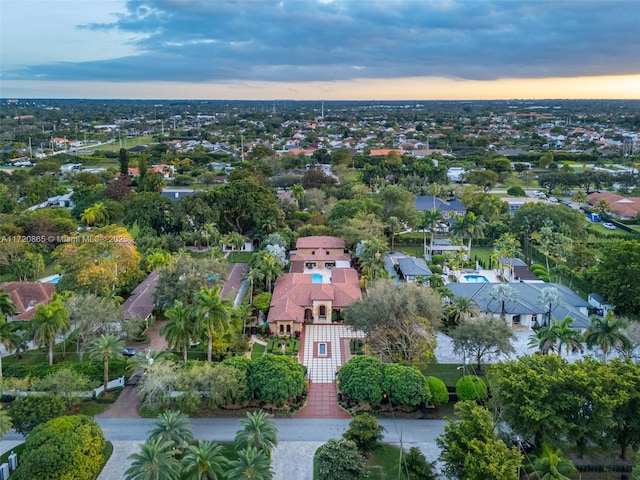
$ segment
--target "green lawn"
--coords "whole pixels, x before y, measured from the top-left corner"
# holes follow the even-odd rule
[[[137,137],[127,138],[122,139],[122,148],[129,149],[136,146],[145,145],[149,145],[156,142],[151,136],[141,136]],[[94,148],[89,148],[86,150],[105,151],[118,152],[121,148],[119,140],[114,142],[107,144],[97,146]]]
[[[257,343],[254,343],[252,347],[251,354],[251,358],[253,359],[258,357],[264,354],[265,350],[265,346],[261,344]]]
[[[463,373],[462,371],[461,364],[447,364],[433,363],[435,364],[430,364],[425,368],[421,369],[423,374],[429,376],[434,376],[440,378],[449,388],[453,388],[461,377]]]
[[[394,247],[395,251],[398,251],[408,255],[412,255],[418,258],[422,258],[424,253],[422,245],[418,246],[412,245],[404,246],[406,245],[395,245]]]
[[[227,263],[250,263],[253,253],[251,252],[230,252],[227,258]]]
[[[367,459],[368,480],[406,480],[406,476],[403,471],[399,476],[400,447],[388,444],[382,444],[380,448],[371,453],[370,459]]]

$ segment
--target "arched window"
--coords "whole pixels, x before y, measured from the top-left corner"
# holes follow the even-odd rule
[[[313,315],[312,310],[310,308],[306,308],[305,311],[305,320],[309,320],[312,319]]]
[[[279,331],[282,335],[284,332],[284,325],[281,324],[279,327]]]
[[[291,325],[287,325],[286,328],[286,332],[290,334],[291,332]]]
[[[322,316],[326,316],[326,307],[323,305],[322,304],[319,308],[319,315]]]

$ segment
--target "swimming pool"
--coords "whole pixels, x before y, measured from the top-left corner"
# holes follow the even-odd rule
[[[52,278],[46,281],[46,283],[55,284],[57,284],[60,280],[62,277],[60,274],[59,276]]]
[[[312,273],[312,283],[323,283],[323,275],[319,273]]]
[[[485,276],[479,275],[464,275],[464,277],[467,283],[489,283],[489,281]]]

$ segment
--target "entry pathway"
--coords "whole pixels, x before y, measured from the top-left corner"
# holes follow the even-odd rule
[[[307,369],[307,375],[309,382],[309,392],[306,406],[293,416],[299,418],[351,418],[348,414],[337,405],[337,393],[336,376],[339,369],[349,357],[348,342],[350,338],[363,338],[364,334],[347,326],[332,324],[303,325],[304,330],[302,336],[303,347],[301,350],[300,361]]]

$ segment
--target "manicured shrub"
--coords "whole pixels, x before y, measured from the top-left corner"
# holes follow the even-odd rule
[[[413,406],[428,402],[431,396],[425,377],[420,371],[413,367],[396,364],[384,364],[384,374],[382,386],[383,390],[392,404],[400,404]]]
[[[304,367],[289,357],[278,355],[264,355],[259,357],[251,362],[248,374],[248,383],[250,391],[259,399],[263,401],[281,403],[299,396],[304,392],[304,380],[305,372]]]
[[[342,366],[338,374],[339,386],[342,393],[352,400],[359,402],[379,403],[382,399],[383,392],[382,387],[384,365],[378,358],[366,356],[359,356],[351,359]]]
[[[355,443],[351,441],[343,439],[331,439],[316,450],[314,457],[316,480],[356,480],[365,476],[366,472],[364,459],[360,454]]]
[[[427,376],[426,378],[429,388],[431,395],[431,403],[436,406],[448,403],[449,399],[448,389],[443,381],[437,377],[431,376]]]
[[[460,401],[485,401],[488,397],[488,388],[486,382],[479,377],[472,375],[467,375],[458,380],[456,387],[456,393]]]
[[[63,414],[66,409],[66,403],[59,395],[31,395],[18,398],[11,406],[9,410],[9,415],[12,420],[14,428],[17,432],[27,436],[35,427]]]
[[[24,451],[20,459],[19,466],[12,476],[12,480],[53,479],[93,480],[97,477],[104,462],[103,453],[105,446],[105,440],[101,429],[90,417],[82,415],[73,415],[56,418],[35,428],[27,438]]]
[[[251,359],[243,356],[237,356],[231,357],[226,359],[221,362],[224,365],[236,368],[246,373],[247,373],[250,367],[251,363]]]
[[[432,256],[431,261],[432,263],[437,264],[442,264],[445,262],[445,258],[444,255],[438,254],[436,254]]]
[[[443,269],[441,265],[435,264],[430,264],[429,267],[433,274],[436,275],[440,275],[443,273]]]
[[[356,416],[349,424],[349,429],[342,435],[346,440],[350,440],[354,442],[361,453],[368,453],[378,448],[384,437],[385,428],[380,425],[374,416],[368,413],[363,413]]]

